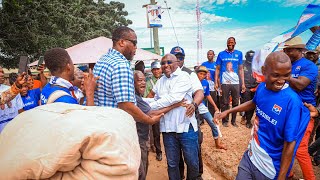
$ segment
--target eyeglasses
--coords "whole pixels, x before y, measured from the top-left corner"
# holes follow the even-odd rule
[[[169,60],[165,61],[161,61],[160,64],[163,65],[168,64],[169,65],[175,63],[173,62],[178,62],[176,61]]]
[[[135,46],[137,45],[137,40],[123,39],[129,41]]]

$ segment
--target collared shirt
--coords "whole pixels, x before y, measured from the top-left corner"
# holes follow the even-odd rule
[[[152,91],[155,92],[155,101],[150,103],[151,109],[160,109],[181,101],[184,97],[187,101],[187,103],[191,103],[193,99],[192,98],[192,84],[191,78],[187,72],[184,72],[178,67],[175,72],[172,73],[169,78],[162,76],[157,82]],[[197,122],[194,114],[191,118],[185,116],[186,108],[182,107],[177,108],[173,109],[167,113],[161,118],[160,123],[160,132],[174,132],[179,133],[188,132],[190,123],[193,125],[194,131],[198,131]]]
[[[119,52],[117,50],[110,48],[107,54],[103,55],[98,61],[94,67],[93,74],[100,77],[97,83],[99,84],[99,88],[95,91],[94,96],[94,101],[96,106],[103,106],[114,107],[114,108],[118,107],[118,103],[123,102],[131,102],[136,103],[134,85],[133,73],[130,67],[129,61]]]
[[[144,96],[145,97],[149,94],[153,87],[156,83],[158,80],[153,74],[151,77],[146,80],[146,87],[145,91]]]

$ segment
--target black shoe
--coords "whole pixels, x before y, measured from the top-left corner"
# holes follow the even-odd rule
[[[247,123],[246,126],[248,129],[251,129],[253,125],[251,123]]]
[[[238,127],[239,126],[235,123],[231,123],[234,127]]]
[[[222,124],[224,127],[228,127],[228,123],[227,122],[223,122]]]
[[[157,154],[156,157],[157,160],[160,161],[162,160],[162,154]]]

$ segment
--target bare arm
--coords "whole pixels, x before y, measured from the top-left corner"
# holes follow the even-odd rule
[[[130,102],[120,102],[122,103],[118,103],[118,107],[123,110],[130,114],[135,120],[138,120],[143,123],[150,124],[152,125],[153,124],[160,121],[160,118],[164,115],[162,114],[151,117],[142,112],[134,103]]]
[[[44,71],[45,67],[46,66],[43,65],[39,66],[38,70],[40,71],[39,75],[40,77],[41,85],[41,89],[47,84],[47,80],[44,74]]]
[[[84,86],[86,97],[86,105],[88,106],[92,106],[96,105],[94,103],[94,92],[97,85],[97,79],[98,81],[99,77],[94,77],[94,76],[91,69],[89,69],[89,73],[87,77],[86,75],[84,78]]]
[[[241,89],[243,89],[241,91],[242,93],[246,91],[246,89],[244,79],[244,72],[243,65],[239,65],[239,72],[240,78],[242,85]]]
[[[0,105],[4,104],[11,101],[13,99],[19,94],[22,87],[22,83],[23,84],[28,81],[27,80],[25,75],[27,74],[24,72],[17,77],[16,81],[8,90],[1,93],[0,94]]]
[[[291,78],[288,80],[290,85],[290,87],[291,87],[295,90],[299,92],[302,91],[305,87],[309,85],[311,81],[309,81],[311,80],[303,76],[299,76],[298,78]]]
[[[291,163],[294,150],[295,144],[296,146],[296,141],[290,142],[286,142],[285,140],[283,150],[282,152],[280,168],[278,179],[279,180],[284,180],[286,179],[286,175],[288,171],[289,167]]]
[[[223,111],[223,112],[219,114],[215,114],[214,119],[221,119],[226,117],[229,113],[238,112],[247,111],[255,109],[256,105],[252,100],[250,101],[248,101],[244,103],[229,110]]]
[[[303,104],[308,108],[310,112],[310,116],[314,118],[319,116],[319,112],[320,108],[319,107],[315,107],[311,104],[305,103]]]
[[[210,102],[212,106],[213,104],[215,111],[219,111],[219,110],[212,98],[211,95],[207,95],[209,96],[206,96],[209,102],[209,104]]]
[[[216,66],[215,77],[215,88],[217,91],[219,87],[221,90],[220,86],[221,86],[219,79],[221,78],[219,78],[220,70],[220,65],[218,65]]]

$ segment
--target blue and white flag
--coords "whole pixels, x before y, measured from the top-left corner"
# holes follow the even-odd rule
[[[252,69],[254,77],[256,77],[258,81],[264,81],[261,69],[267,56],[272,52],[278,50],[279,46],[286,41],[290,39],[315,26],[320,25],[320,5],[317,5],[309,4],[305,9],[300,17],[298,22],[296,26],[284,32],[267,43],[259,50],[257,50],[254,56],[252,64]]]

